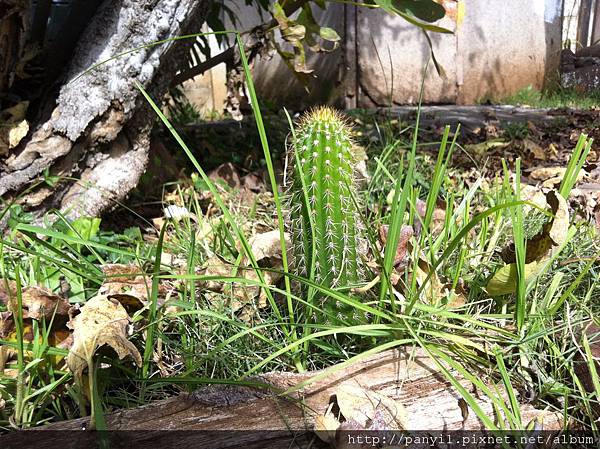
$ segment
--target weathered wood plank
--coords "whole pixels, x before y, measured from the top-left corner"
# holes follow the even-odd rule
[[[337,387],[344,382],[351,382],[366,389],[386,395],[404,406],[407,412],[409,429],[482,430],[483,425],[471,410],[465,420],[460,405],[461,397],[440,371],[434,361],[421,351],[392,350],[379,354],[332,372],[305,387],[293,398],[276,395],[267,391],[245,387],[223,386],[208,386],[188,395],[182,395],[134,409],[124,410],[106,416],[109,429],[114,430],[239,430],[249,431],[272,430],[312,430],[315,416],[324,413]],[[288,373],[270,373],[256,379],[270,385],[277,391],[285,390],[324,372],[311,372],[302,374]],[[559,416],[543,412],[528,404],[521,404],[521,414],[525,423],[544,415],[544,429],[556,429],[560,427]],[[50,424],[43,429],[57,430],[80,429],[87,428],[88,418]],[[478,403],[488,416],[496,418],[490,400],[480,393],[475,392]],[[468,391],[474,392],[474,386],[455,372],[456,377]]]

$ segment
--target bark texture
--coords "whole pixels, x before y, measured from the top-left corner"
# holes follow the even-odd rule
[[[168,440],[168,447],[217,447],[222,448],[247,447],[308,447],[308,443],[290,446],[290,436],[296,437],[296,442],[310,442],[316,416],[324,413],[340,384],[350,382],[367,390],[383,394],[405,407],[408,419],[407,428],[421,430],[480,430],[484,428],[474,412],[468,408],[455,388],[448,382],[435,363],[422,351],[393,350],[376,355],[333,372],[301,390],[297,397],[286,399],[264,390],[229,386],[209,386],[191,393],[138,408],[121,411],[105,416],[110,431],[145,431],[126,433],[132,447],[161,446],[157,439],[172,437],[150,431],[169,430],[188,431],[179,433],[175,442]],[[522,403],[521,414],[524,425],[535,419],[544,430],[560,430],[560,415],[539,410],[530,404]],[[302,374],[274,373],[266,374],[258,380],[271,385],[278,391],[283,391],[320,373],[310,372]],[[476,397],[478,404],[493,421],[498,420],[491,403],[484,395],[475,391],[473,385],[457,373],[452,372],[461,384]],[[84,429],[88,427],[88,418],[83,418],[49,425],[41,429],[57,431]],[[62,438],[60,433],[47,433],[49,440]],[[278,430],[279,434],[259,432]],[[70,439],[78,434],[68,433]],[[497,391],[504,391],[500,384]],[[270,438],[265,446],[265,438]]]
[[[30,9],[30,2],[26,0],[6,0],[0,3],[0,93],[6,93],[12,84],[15,76],[16,66],[22,55],[25,48],[26,34],[28,26]]]
[[[57,98],[46,105],[47,115],[32,127],[33,131],[11,154],[0,160],[0,196],[7,198],[16,196],[46,173],[61,177],[61,182],[52,188],[42,186],[23,197],[22,201],[28,208],[39,214],[53,207],[59,208],[73,218],[83,215],[97,216],[125,197],[136,185],[148,161],[149,135],[154,115],[135,86],[136,81],[146,88],[156,100],[160,100],[185,55],[188,47],[185,42],[169,42],[122,55],[85,73],[92,66],[138,47],[198,30],[203,22],[210,0],[106,0],[99,8],[82,36],[66,71],[66,76]]]

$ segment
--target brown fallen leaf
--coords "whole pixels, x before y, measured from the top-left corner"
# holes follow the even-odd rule
[[[29,319],[41,320],[42,318],[49,319],[56,315],[67,317],[71,306],[66,299],[53,293],[49,290],[41,287],[33,286],[27,286],[22,288],[21,294],[22,304],[22,313],[24,319]],[[6,305],[8,310],[12,312],[17,312],[17,296],[16,283],[13,281],[0,279],[0,303]]]
[[[152,287],[152,281],[150,277],[144,274],[140,268],[135,265],[113,264],[107,264],[100,267],[106,277],[97,294],[107,297],[117,299],[125,308],[129,312],[137,311],[147,305],[149,301],[149,297]],[[164,285],[159,284],[159,289],[157,301],[157,306],[162,307],[167,290]]]
[[[330,404],[325,414],[316,416],[315,419],[314,430],[317,436],[323,441],[335,447],[336,441],[336,430],[340,427],[341,423],[335,416],[332,410],[334,404]]]
[[[221,180],[225,182],[229,187],[234,188],[239,188],[241,185],[241,178],[239,173],[236,167],[232,163],[228,162],[219,166],[208,173],[208,177],[213,181],[217,181]]]
[[[589,345],[591,354],[595,368],[597,373],[600,374],[600,327],[594,321],[590,321],[585,324],[581,330],[581,335],[579,344],[580,348],[576,353],[574,359],[574,364],[575,372],[580,381],[587,392],[592,393],[596,391],[593,374],[590,365],[592,360],[588,360],[587,355],[582,347],[583,339],[586,339]],[[600,404],[593,400],[593,408],[596,415],[600,415]]]
[[[281,247],[280,230],[274,230],[267,232],[254,235],[249,241],[252,252],[257,261],[263,261],[266,259],[276,259],[281,260]],[[291,248],[291,239],[289,233],[285,233],[284,235],[286,246],[287,248]]]
[[[81,309],[80,313],[67,324],[73,331],[73,344],[67,357],[67,366],[73,374],[75,379],[79,384],[83,386],[83,377],[85,369],[91,370],[93,357],[99,347],[106,346],[113,348],[120,360],[130,356],[138,366],[142,363],[141,356],[136,347],[127,339],[127,329],[130,319],[124,307],[117,300],[98,295],[87,301]]]
[[[552,249],[560,246],[564,241],[566,237],[569,225],[569,217],[568,206],[564,198],[555,191],[549,191],[546,195],[546,202],[549,207],[553,217],[550,221],[545,224],[540,232],[526,241],[526,264],[536,261],[540,261],[546,257]],[[502,250],[501,256],[503,261],[508,264],[516,262],[515,245],[513,243]]]
[[[401,266],[405,266],[407,262],[407,258],[409,251],[409,243],[414,234],[413,226],[407,225],[403,225],[401,228],[397,246],[393,265],[396,267]],[[379,237],[382,244],[385,248],[387,241],[389,230],[389,225],[382,225],[379,229]]]
[[[544,181],[553,178],[558,177],[562,177],[566,171],[566,167],[561,167],[555,166],[557,167],[544,167],[533,170],[529,173],[529,178],[540,181]]]
[[[361,425],[363,429],[370,429],[370,424],[376,417],[377,411],[384,417],[385,428],[391,430],[397,430],[406,429],[408,420],[404,407],[392,399],[382,394],[368,390],[353,382],[343,382],[336,390],[336,399],[341,413],[345,419],[353,421]]]
[[[532,153],[535,159],[542,160],[546,160],[549,155],[544,148],[532,140],[530,139],[523,139],[522,144],[524,149]]]
[[[264,308],[267,304],[267,296],[264,289],[257,285],[248,285],[209,280],[205,283],[205,287],[213,292],[227,295],[229,300],[228,305],[232,311],[239,314],[244,321],[250,321],[254,315],[256,309]],[[278,270],[283,268],[281,258],[280,235],[278,230],[255,235],[249,242],[255,258],[260,267]],[[230,277],[235,274],[249,280],[259,282],[259,277],[255,270],[249,265],[248,259],[244,258],[241,266],[236,269],[234,265],[222,260],[218,256],[213,256],[205,263],[205,267],[201,270],[201,274],[208,276],[215,276]],[[262,270],[263,279],[267,285],[275,285],[282,277],[281,272]],[[210,295],[209,300],[218,301],[225,299],[220,295]],[[285,233],[286,246],[291,247],[290,235]]]
[[[424,301],[429,304],[435,304],[450,293],[445,289],[436,272],[432,272],[430,263],[421,255],[417,264],[415,272],[410,274],[409,280],[412,280],[412,276],[416,276],[416,283],[419,288],[423,287],[422,292]]]
[[[267,190],[265,183],[262,177],[255,173],[250,173],[242,177],[241,182],[243,187],[255,193],[263,192]]]
[[[52,346],[67,349],[71,343],[70,333],[65,326],[72,308],[66,299],[51,292],[44,288],[31,286],[23,288],[21,293],[22,303],[23,330],[22,337],[24,342],[32,342],[35,337],[33,321],[45,321],[46,325],[51,326],[48,330],[48,343]],[[8,342],[17,342],[17,336],[14,315],[18,311],[16,282],[0,278],[0,303],[6,305],[8,310],[0,313],[0,338]],[[0,372],[8,373],[5,367],[6,363],[15,358],[17,353],[12,347],[0,344]],[[57,356],[53,359],[57,362],[63,357]]]
[[[325,413],[315,418],[314,430],[319,438],[337,449],[348,449],[352,447],[364,447],[349,444],[344,432],[369,431],[397,431],[406,429],[408,421],[405,409],[401,404],[382,394],[366,389],[355,383],[348,381],[339,385],[328,408]],[[333,411],[336,405],[339,410],[338,417]]]
[[[29,130],[28,122],[25,119],[26,114],[29,103],[28,101],[22,101],[11,107],[4,110],[0,111],[0,123],[3,123],[0,127],[0,157],[8,154],[9,150],[16,147]]]
[[[529,178],[539,181],[542,181],[542,188],[554,188],[561,183],[563,178],[566,171],[566,167],[545,167],[533,170],[529,175]],[[582,170],[578,173],[577,182],[579,182],[586,178],[589,175],[584,171],[586,170]]]

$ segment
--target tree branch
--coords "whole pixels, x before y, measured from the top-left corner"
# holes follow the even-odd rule
[[[227,49],[215,56],[197,65],[182,71],[173,78],[170,87],[174,87],[205,72],[222,63],[233,63],[235,55],[235,46]],[[272,19],[271,21],[267,22],[241,33],[242,35],[261,36],[269,30],[279,25],[276,20]],[[311,0],[297,0],[290,3],[284,7],[285,14],[289,16],[301,8]],[[252,44],[244,46],[244,52],[256,53],[255,50],[262,44],[260,39],[251,39]]]

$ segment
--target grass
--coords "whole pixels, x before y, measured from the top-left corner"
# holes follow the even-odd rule
[[[371,178],[357,194],[368,233],[368,249],[363,255],[375,267],[365,285],[330,289],[290,272],[287,266],[283,203],[277,176],[283,161],[271,159],[268,130],[251,83],[248,89],[272,193],[254,196],[250,203],[239,192],[210,179],[189,148],[149,96],[141,90],[165,126],[189,158],[198,174],[168,187],[164,205],[184,208],[188,213],[179,218],[164,219],[160,230],[111,233],[89,218],[73,223],[57,212],[49,213],[45,227],[36,224],[15,205],[5,205],[1,214],[11,216],[9,233],[0,240],[0,277],[16,280],[16,307],[1,306],[4,318],[14,320],[15,331],[2,337],[2,348],[13,351],[0,378],[0,429],[26,428],[87,414],[93,409],[97,428],[103,428],[103,416],[111,410],[138,405],[207,383],[246,384],[248,376],[271,370],[301,371],[342,366],[393,347],[420,348],[429,354],[479,419],[490,429],[519,429],[530,424],[523,421],[519,405],[530,394],[536,407],[563,414],[563,426],[596,430],[594,408],[599,404],[598,391],[588,391],[576,373],[579,355],[590,368],[595,367],[591,352],[592,336],[580,344],[575,336],[583,324],[595,318],[599,310],[597,234],[591,224],[572,217],[561,244],[532,279],[525,276],[526,242],[545,219],[521,199],[520,165],[505,168],[503,177],[495,182],[452,180],[450,158],[459,138],[458,130],[445,129],[435,159],[419,151],[418,123],[396,132],[379,122],[379,139],[365,143]],[[65,350],[53,343],[56,330],[52,321],[25,319],[22,310],[23,286],[40,285],[58,293],[65,282],[70,285],[69,302],[84,305],[108,279],[99,267],[107,263],[134,264],[149,281],[145,305],[132,314],[132,341],[144,356],[141,368],[117,359],[110,351],[99,351],[88,389],[76,383],[64,365]],[[514,241],[516,249],[516,293],[491,297],[486,290],[489,279],[505,265],[498,252]],[[300,282],[321,296],[361,311],[356,319],[313,321],[313,310],[319,306],[292,287]],[[282,266],[257,258],[251,240],[258,231],[276,230]],[[583,138],[576,148],[559,193],[567,198],[591,145]],[[474,394],[460,385],[457,375],[470,380],[501,414],[495,421],[484,414]],[[403,224],[422,228],[411,240],[404,264],[394,261]],[[390,224],[387,243],[380,242],[378,228]],[[598,374],[591,370],[593,384],[598,385]],[[269,282],[273,273],[281,275],[277,282]]]
[[[171,199],[194,214],[199,220],[169,220],[151,242],[145,241],[138,232],[116,235],[100,231],[85,239],[69,233],[63,218],[46,228],[14,222],[12,236],[2,240],[2,278],[20,279],[22,285],[43,285],[57,291],[61,274],[72,281],[71,302],[80,303],[94,295],[103,278],[97,267],[106,262],[133,263],[153,274],[149,308],[138,315],[132,340],[145,349],[143,368],[137,374],[133,366],[102,354],[100,360],[111,367],[97,370],[97,392],[103,410],[135,405],[207,382],[233,382],[267,370],[296,370],[322,368],[397,346],[422,347],[440,362],[440,368],[455,386],[457,373],[470,378],[505,412],[506,423],[486,422],[489,427],[517,427],[527,424],[520,421],[516,397],[525,385],[535,390],[537,405],[558,411],[566,407],[568,422],[594,426],[591,412],[598,398],[582,389],[574,375],[573,360],[578,350],[570,336],[577,324],[594,316],[598,308],[595,230],[584,222],[574,222],[568,243],[544,273],[514,295],[492,298],[485,293],[486,281],[502,264],[495,252],[515,238],[522,241],[538,223],[534,213],[517,214],[518,192],[508,178],[486,191],[479,185],[473,190],[450,181],[443,174],[447,158],[443,150],[435,165],[431,188],[444,201],[447,215],[443,229],[434,233],[426,230],[413,244],[425,251],[437,276],[455,287],[459,281],[469,287],[463,306],[449,307],[452,291],[437,291],[434,297],[405,270],[399,283],[383,289],[374,288],[358,296],[327,289],[290,275],[290,281],[305,282],[320,293],[368,313],[372,322],[357,322],[335,327],[305,320],[308,303],[281,284],[271,285],[259,277],[248,277],[248,270],[241,270],[241,256],[246,249],[235,240],[259,217],[270,217],[277,209],[273,197],[266,195],[255,205],[240,207],[236,191],[214,185],[207,193],[186,180],[176,187]],[[59,363],[50,369],[46,361],[57,354],[42,323],[33,321],[38,337],[30,342],[5,342],[18,348],[23,344],[22,355],[8,365],[17,371],[17,377],[2,376],[0,390],[5,403],[2,427],[28,427],[85,413],[86,398]],[[216,254],[231,264],[233,274],[211,276],[211,281],[227,285],[257,285],[268,289],[277,305],[292,304],[292,312],[246,304],[250,318],[244,317],[231,304],[238,299],[236,291],[206,292],[207,276],[187,266],[188,262],[200,266]],[[393,212],[386,200],[390,192],[368,184],[360,195],[371,200],[365,215],[376,223],[390,222]],[[401,140],[387,137],[368,150],[387,158],[386,170],[406,175],[406,158],[418,157],[410,149],[391,164],[389,146],[402,149]],[[177,283],[168,309],[157,307],[158,283]],[[205,193],[218,194],[221,203],[218,215],[207,218]],[[482,380],[501,382],[509,402]],[[406,195],[407,216],[416,216],[413,193]],[[459,389],[475,412],[479,409],[471,393]],[[178,267],[160,262],[161,253],[180,261]],[[450,130],[446,130],[441,147],[447,151]],[[266,229],[277,229],[278,221],[271,220]],[[431,208],[435,203],[429,193],[424,198]],[[431,222],[432,212],[425,214],[424,222]],[[406,299],[399,303],[397,292]],[[414,160],[414,170],[422,164]]]
[[[560,88],[546,92],[542,92],[534,88],[530,85],[511,96],[506,97],[500,100],[499,104],[511,104],[536,108],[567,108],[588,109],[600,107],[600,95],[596,92],[581,92],[571,89]]]

